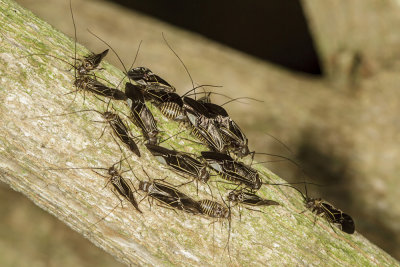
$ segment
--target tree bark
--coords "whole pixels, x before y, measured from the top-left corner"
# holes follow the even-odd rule
[[[110,189],[110,185],[104,188],[107,181],[90,170],[65,170],[51,171],[47,168],[96,167],[108,168],[123,157],[107,128],[101,140],[99,137],[105,124],[98,123],[102,118],[95,112],[84,112],[62,116],[53,115],[88,109],[105,110],[106,104],[89,94],[67,94],[74,90],[74,73],[70,66],[63,61],[47,56],[32,56],[33,52],[56,56],[73,64],[74,41],[39,19],[10,0],[0,0],[1,17],[0,92],[0,114],[2,125],[0,129],[0,179],[15,190],[23,193],[37,205],[52,214],[123,263],[140,266],[188,265],[205,266],[231,265],[236,266],[328,265],[347,266],[395,266],[398,262],[357,233],[349,236],[320,218],[314,225],[315,216],[309,211],[301,213],[304,209],[301,196],[292,189],[265,185],[259,192],[260,196],[278,201],[282,206],[262,208],[263,213],[243,209],[240,216],[237,208],[233,209],[231,229],[226,222],[218,222],[202,216],[195,216],[157,206],[144,201],[139,204],[144,214],[140,214],[125,201],[120,202]],[[140,145],[142,157],[130,156],[129,161],[132,171],[124,174],[137,188],[137,181],[149,179],[143,171],[144,168],[152,179],[161,179],[167,176],[169,182],[177,184],[186,181],[162,166]],[[181,139],[190,137],[186,132],[170,140],[169,144],[179,150],[196,153],[206,148]],[[116,85],[123,76],[122,72],[104,61],[101,65],[104,70],[96,71],[98,77]],[[165,119],[156,109],[152,108],[160,129],[169,135],[179,132],[180,128],[178,124]],[[196,195],[196,186],[192,184],[180,188],[195,199],[210,198],[207,187],[200,185],[199,195]],[[260,165],[255,165],[265,181],[276,183],[284,181]],[[226,195],[223,187],[210,182],[214,197],[221,202],[220,195]],[[79,44],[77,48],[78,58],[89,53]],[[127,109],[120,103],[114,103],[115,108],[127,114]],[[136,127],[130,126],[136,135],[140,134]],[[226,248],[230,230],[229,252]]]

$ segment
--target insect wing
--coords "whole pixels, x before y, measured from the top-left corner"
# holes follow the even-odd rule
[[[341,210],[337,209],[328,203],[324,202],[322,204],[323,207],[328,220],[331,222],[335,224],[339,224],[342,231],[343,231],[349,234],[353,234],[355,230],[355,225],[353,219],[347,214],[342,212]]]
[[[224,108],[219,105],[212,103],[202,102],[202,104],[208,111],[210,115],[214,118],[218,117],[216,116],[229,117],[228,113],[227,112]]]
[[[353,234],[355,231],[355,224],[352,218],[352,217],[345,213],[342,213],[342,217],[340,221],[341,226],[341,230],[349,234]]]
[[[145,101],[144,96],[140,87],[131,83],[127,82],[125,85],[125,94],[130,101],[130,108],[132,109],[140,104],[145,104]]]
[[[206,107],[201,103],[189,97],[184,97],[183,101],[185,110],[189,110],[190,111],[195,115],[197,116],[202,115],[208,118],[212,117],[211,116],[208,111]]]
[[[91,70],[96,69],[99,65],[105,56],[108,54],[109,50],[110,49],[107,49],[102,52],[98,54],[93,54],[89,56],[85,57],[84,61],[86,61],[90,62],[91,66],[91,69],[88,70]]]
[[[254,194],[245,192],[242,192],[243,196],[243,200],[242,203],[245,204],[255,206],[264,206],[275,205],[279,205],[279,203],[272,200],[270,200],[264,199]]]
[[[174,92],[175,90],[175,88],[166,81],[159,76],[155,74],[148,76],[147,85],[149,89],[158,90],[164,90],[170,92]]]
[[[180,209],[190,213],[201,213],[201,209],[199,204],[185,194],[172,187],[160,183],[154,182],[154,189],[150,195],[160,201],[174,208]]]
[[[153,90],[165,90],[169,92],[174,92],[175,90],[176,89],[163,79],[157,75],[155,74],[149,69],[145,67],[139,67],[132,69],[127,73],[128,77],[132,79],[136,82],[143,85],[148,89]]]
[[[124,179],[119,175],[117,175],[111,178],[111,182],[115,189],[125,198],[140,212],[142,212],[141,211],[138,206],[138,204],[136,200],[133,195],[133,193],[131,189]]]
[[[139,149],[137,145],[134,141],[129,135],[129,133],[128,129],[121,119],[118,115],[114,114],[115,118],[109,121],[110,125],[112,128],[114,132],[122,142],[128,146],[130,150],[140,157],[140,153]]]

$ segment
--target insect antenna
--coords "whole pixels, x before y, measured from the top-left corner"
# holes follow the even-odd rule
[[[44,53],[32,53],[30,54],[19,57],[20,58],[18,59],[23,58],[34,56],[46,56],[57,59],[61,61],[70,66],[76,70],[76,66],[75,66],[64,59],[61,58],[56,56]]]
[[[186,93],[181,96],[182,99],[183,97],[189,95],[193,95],[188,93],[190,93],[201,87],[210,87],[221,88],[224,86],[214,85],[205,84],[203,85],[199,85],[195,87],[194,87],[186,92]],[[202,93],[198,93],[195,92],[192,94],[197,95],[195,94],[200,94]],[[212,93],[214,93],[213,91]]]
[[[186,66],[183,61],[179,56],[172,48],[168,42],[163,32],[162,31],[162,36],[165,42],[168,47],[175,55],[182,64],[188,75],[191,81],[192,86],[193,88],[195,87],[194,84],[192,77]]]
[[[73,169],[78,170],[89,169],[93,169],[108,170],[107,168],[97,167],[70,167],[68,168],[46,168],[43,170],[69,170]]]
[[[227,95],[219,93],[213,92],[205,92],[205,94],[207,94],[206,98],[210,98],[208,97],[212,94],[222,96],[227,98],[230,99],[229,101],[224,103],[225,104],[219,105],[222,106],[231,102],[236,101],[239,103],[245,104],[249,104],[248,103],[239,101],[238,100],[242,99],[246,99],[253,100],[259,102],[264,102],[264,101],[249,97],[243,97],[233,98]],[[187,96],[197,95],[199,94],[203,94],[203,92],[197,93],[196,91],[195,93],[187,94]],[[198,86],[198,87],[202,87],[203,85]],[[211,86],[209,85],[204,85],[205,86]],[[212,86],[215,87],[220,87],[218,86]]]
[[[133,69],[132,68],[134,65],[137,59],[140,49],[142,42],[142,40],[141,40],[138,46],[135,56],[134,60],[129,68],[129,69]]]
[[[72,0],[70,0],[69,3],[70,11],[73,24],[74,28],[74,67],[74,75],[75,81],[77,77],[76,72],[76,48],[77,38],[77,34],[75,22],[73,13],[72,8]]]
[[[268,133],[263,133],[266,135],[272,138],[283,146],[290,154],[294,155],[293,151],[289,148],[290,147],[286,145],[286,144],[276,137]]]
[[[115,205],[110,212],[109,212],[104,216],[98,220],[94,223],[93,223],[89,226],[89,230],[90,229],[100,222],[107,218],[119,205],[120,204],[121,204],[122,208],[123,206],[122,201],[123,200],[119,199],[120,203],[119,204]],[[119,196],[113,191],[114,194],[119,198]]]
[[[305,201],[308,199],[307,191],[305,196],[302,191],[297,188],[291,185],[292,183],[283,183],[281,184],[270,184],[272,185],[276,185],[280,186],[280,185],[292,188],[299,192]],[[296,184],[297,183],[295,183],[292,184]]]
[[[123,62],[116,51],[104,40],[98,36],[88,29],[87,29],[89,33],[96,37],[98,39],[109,47],[117,57],[119,61],[123,67],[126,73],[128,72]]]

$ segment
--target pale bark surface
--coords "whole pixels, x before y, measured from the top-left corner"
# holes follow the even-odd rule
[[[108,186],[103,188],[107,180],[87,170],[49,171],[45,168],[97,166],[106,168],[121,159],[121,153],[110,136],[109,128],[99,140],[104,124],[92,122],[102,120],[95,112],[83,113],[65,116],[34,118],[38,116],[51,115],[91,108],[103,111],[106,105],[87,94],[84,106],[81,92],[71,106],[74,94],[63,95],[73,90],[73,71],[68,71],[69,65],[49,57],[37,56],[21,57],[34,53],[44,53],[58,56],[72,63],[74,42],[47,24],[9,0],[0,0],[1,18],[0,79],[0,118],[3,126],[0,130],[0,179],[24,194],[36,204],[56,217],[122,262],[133,265],[160,266],[201,266],[232,265],[249,266],[281,265],[393,266],[398,265],[397,261],[357,233],[348,236],[335,228],[335,233],[327,222],[320,219],[313,225],[314,217],[310,212],[300,213],[304,208],[300,195],[288,188],[266,187],[259,191],[262,196],[278,201],[283,206],[264,208],[262,213],[244,210],[240,221],[237,209],[233,213],[230,246],[230,259],[225,248],[227,237],[227,224],[217,223],[210,225],[213,220],[198,216],[192,216],[153,205],[151,210],[146,200],[141,203],[144,214],[139,214],[123,200],[123,207],[117,207],[102,222],[92,225],[111,211],[119,202]],[[137,177],[144,180],[148,179],[142,171],[142,166],[153,179],[168,177],[170,182],[179,183],[185,180],[164,169],[140,144],[142,157],[132,156],[129,161]],[[106,69],[97,73],[115,85],[123,75],[121,71],[104,62],[101,66]],[[179,129],[178,125],[163,118],[156,109],[152,109],[162,129],[170,134],[176,133]],[[191,152],[197,152],[204,148],[180,140],[181,135],[170,142],[175,148]],[[200,194],[196,197],[196,187],[191,185],[181,189],[197,199],[206,197],[207,188],[200,185]],[[279,182],[283,181],[265,168],[256,167],[268,181]],[[125,174],[137,186],[137,181],[130,171]],[[78,55],[84,55],[88,52],[78,45]],[[219,199],[218,189],[212,184],[214,196]],[[115,104],[121,109],[127,112],[122,105]],[[133,127],[133,133],[140,133]]]

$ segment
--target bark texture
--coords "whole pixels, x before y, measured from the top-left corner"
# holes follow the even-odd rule
[[[222,265],[243,266],[322,265],[353,266],[396,266],[398,262],[357,233],[349,236],[338,230],[333,231],[328,223],[320,219],[314,224],[314,217],[310,212],[300,213],[304,208],[301,196],[290,188],[264,187],[259,192],[261,196],[280,202],[282,206],[262,209],[264,213],[243,210],[240,221],[238,211],[234,208],[229,246],[229,256],[226,247],[228,232],[227,223],[216,223],[212,220],[201,216],[193,216],[152,205],[144,201],[140,204],[144,212],[140,214],[124,201],[122,208],[109,186],[103,188],[107,180],[88,170],[74,170],[50,171],[46,168],[84,167],[89,166],[107,168],[121,159],[121,152],[112,139],[108,128],[103,137],[99,140],[104,124],[94,122],[102,119],[94,112],[90,112],[54,117],[37,117],[58,114],[84,109],[105,110],[105,104],[92,96],[79,93],[73,103],[74,94],[64,95],[76,89],[72,85],[74,77],[67,64],[54,58],[42,56],[26,56],[33,53],[42,53],[54,55],[72,63],[71,57],[74,53],[74,42],[49,25],[9,0],[0,0],[0,44],[0,119],[3,125],[0,129],[0,179],[11,186],[15,190],[23,193],[37,205],[52,214],[123,263],[140,266],[211,266]],[[168,182],[179,183],[185,181],[156,162],[141,144],[142,157],[132,156],[129,161],[135,175],[128,171],[125,175],[137,187],[137,179],[148,180],[142,168],[154,179],[168,177]],[[121,71],[105,62],[101,66],[105,69],[97,72],[100,77],[116,85],[123,76]],[[180,139],[188,136],[183,134],[169,142],[177,149],[197,153],[205,148]],[[152,109],[163,131],[173,134],[179,131],[179,125],[164,119],[156,109]],[[196,186],[190,185],[181,189],[197,199],[210,197],[206,187],[200,185],[200,194],[196,197]],[[273,182],[284,182],[265,168],[256,165],[265,180]],[[83,56],[89,52],[78,45],[78,55]],[[215,198],[220,198],[215,183],[211,183]],[[127,113],[123,105],[115,104],[116,108]],[[133,133],[140,135],[136,128],[132,127]],[[225,194],[224,189],[220,186],[221,195]]]

